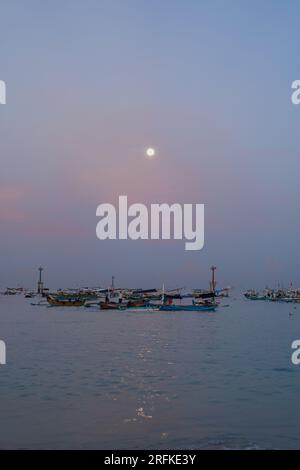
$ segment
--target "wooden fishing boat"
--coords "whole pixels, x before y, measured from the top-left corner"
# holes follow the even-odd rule
[[[72,293],[62,292],[58,292],[60,293],[52,294],[57,300],[62,301],[68,300],[68,301],[72,300],[93,301],[97,301],[98,299],[98,295],[94,294],[84,293],[80,292]]]
[[[211,291],[199,292],[201,291],[195,291],[194,296],[197,299],[214,299],[216,295],[215,292]]]
[[[85,301],[80,299],[72,299],[60,300],[50,295],[46,297],[48,302],[51,306],[68,307],[79,307],[83,306]]]
[[[216,310],[216,306],[208,306],[192,304],[193,305],[180,305],[164,304],[166,305],[161,305],[159,308],[160,311],[174,311],[172,312],[185,311],[199,312],[206,311],[214,311]]]
[[[245,298],[247,298],[249,300],[267,300],[267,296],[265,294],[261,294],[254,290],[248,290],[248,291],[244,293]]]
[[[101,310],[122,310],[126,309],[126,305],[118,304],[120,303],[108,302],[101,302],[99,305]]]
[[[147,300],[143,299],[130,299],[127,304],[127,308],[140,307],[145,307],[149,302]]]
[[[266,296],[260,295],[252,295],[244,294],[245,297],[249,300],[267,300]],[[272,299],[267,299],[270,300]]]

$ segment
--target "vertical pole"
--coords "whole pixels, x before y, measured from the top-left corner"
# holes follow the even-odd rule
[[[211,289],[215,294],[216,283],[215,278],[215,274],[216,266],[212,266],[211,269],[212,274],[211,281]]]
[[[38,289],[38,294],[42,294],[43,292],[42,274],[43,269],[44,268],[40,267],[37,269],[39,270],[39,274]]]

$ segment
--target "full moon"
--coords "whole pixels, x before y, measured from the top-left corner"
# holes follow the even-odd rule
[[[149,157],[150,158],[155,156],[155,152],[156,153],[154,148],[147,148],[146,153],[147,157]]]

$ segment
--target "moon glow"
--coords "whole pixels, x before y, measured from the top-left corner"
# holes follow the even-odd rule
[[[152,158],[155,156],[156,152],[154,148],[149,147],[148,149],[147,147],[146,153],[147,157]]]

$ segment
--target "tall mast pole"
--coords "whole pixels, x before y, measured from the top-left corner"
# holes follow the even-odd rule
[[[211,290],[214,294],[215,292],[216,285],[215,276],[216,266],[212,266],[211,269],[212,274],[211,279]]]
[[[39,273],[38,288],[38,294],[43,294],[43,287],[42,276],[43,268],[41,267],[38,268]]]

